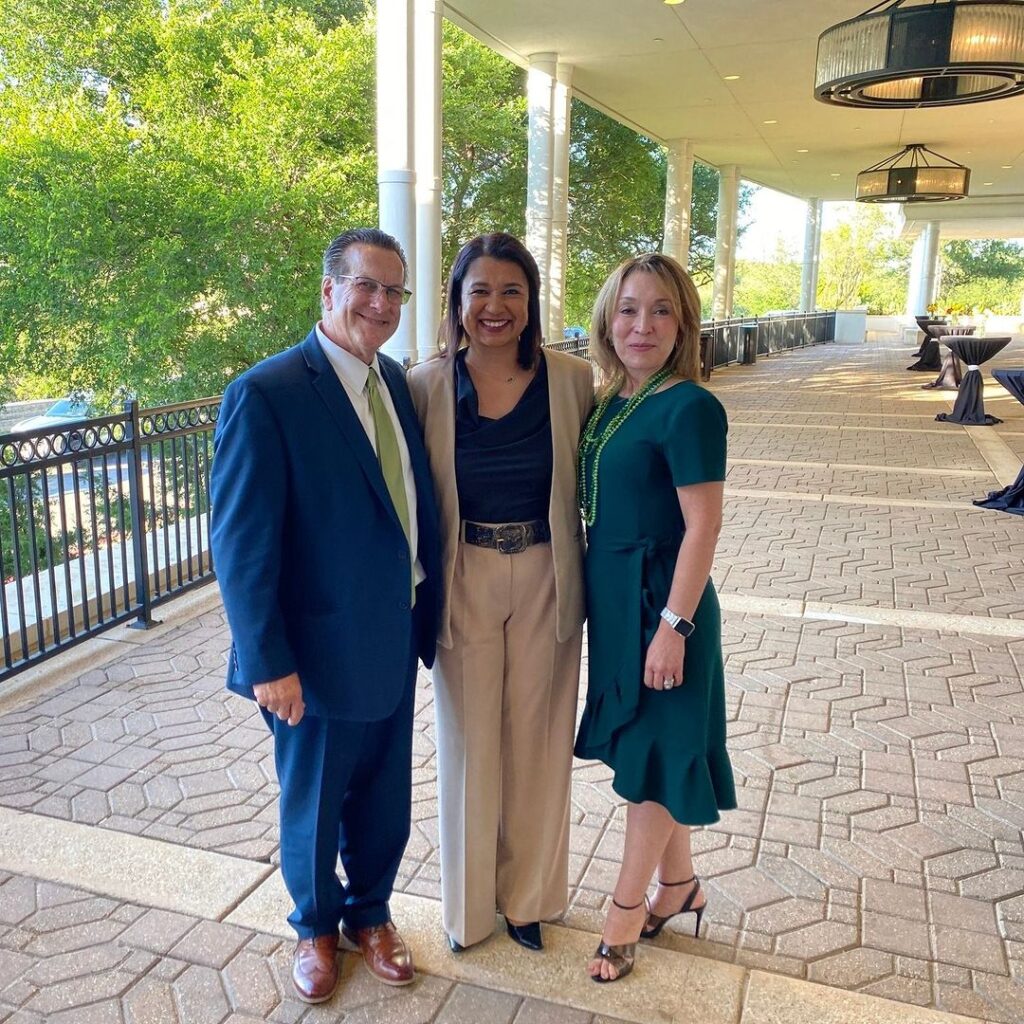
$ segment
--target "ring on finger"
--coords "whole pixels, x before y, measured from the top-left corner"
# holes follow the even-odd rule
[[[669,689],[673,688],[674,684],[674,679],[670,678],[664,678],[663,681],[663,686],[665,689]]]

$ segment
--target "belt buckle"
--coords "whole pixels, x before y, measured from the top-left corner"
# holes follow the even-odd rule
[[[529,533],[527,524],[504,524],[494,529],[495,547],[499,553],[508,554],[520,553],[529,546]]]

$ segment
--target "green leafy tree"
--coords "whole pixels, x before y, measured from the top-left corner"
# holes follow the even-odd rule
[[[1024,248],[1018,242],[997,240],[951,240],[943,245],[940,254],[942,300],[950,305],[961,305],[972,310],[990,310],[995,313],[1013,315],[1021,313],[1024,294]]]
[[[581,101],[573,99],[572,112],[569,185],[570,197],[567,277],[565,316],[567,324],[589,325],[594,299],[606,276],[623,260],[638,253],[662,248],[667,162],[664,147]],[[712,281],[715,255],[719,175],[716,169],[696,161],[693,170],[690,222],[689,270],[699,287]],[[746,186],[740,190],[739,214],[746,211],[752,194]]]
[[[21,369],[20,392],[55,394],[78,386],[110,395],[126,384],[147,400],[218,392],[238,370],[300,337],[316,312],[317,266],[324,239],[349,225],[376,219],[372,117],[373,33],[368,23],[342,21],[326,30],[304,11],[243,0],[232,5],[80,2],[73,31],[62,37],[68,15],[49,0],[18,0],[18,18],[3,25],[0,47],[12,76],[0,94],[0,348],[5,368]]]
[[[802,267],[800,261],[787,249],[783,240],[779,238],[774,259],[762,261],[742,260],[737,261],[733,311],[735,316],[755,316],[771,311],[795,309],[799,305]]]
[[[568,247],[566,273],[565,323],[587,325],[596,295],[605,278],[622,260],[637,253],[662,247],[666,158],[660,145],[575,98],[571,108]]]
[[[875,205],[851,205],[845,217],[822,235],[817,304],[824,308],[847,308],[865,304],[871,313],[898,314],[903,312],[910,262],[911,243],[898,237],[897,227],[886,211]]]
[[[442,266],[447,271],[462,244],[479,234],[503,229],[522,238],[525,231],[525,220],[528,116],[524,90],[525,78],[523,71],[449,22],[445,22],[443,35],[442,188]]]

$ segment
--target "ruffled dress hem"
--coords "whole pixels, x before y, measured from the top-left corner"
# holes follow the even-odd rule
[[[581,759],[602,761],[614,770],[612,787],[616,794],[631,803],[654,802],[666,808],[677,823],[689,826],[704,826],[717,823],[720,819],[719,812],[736,809],[737,805],[732,769],[725,747],[692,757],[681,775],[675,769],[670,774],[661,762],[654,747],[649,750],[646,762],[628,760],[621,770],[616,767],[606,748],[600,747],[589,748],[578,742],[574,754]]]

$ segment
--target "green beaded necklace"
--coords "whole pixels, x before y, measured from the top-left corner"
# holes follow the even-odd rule
[[[596,520],[598,485],[598,468],[602,450],[612,436],[633,411],[671,375],[670,368],[664,368],[651,376],[627,401],[598,434],[598,425],[617,393],[611,391],[601,400],[591,415],[582,434],[578,450],[578,465],[577,494],[580,511],[586,525],[592,526]],[[588,481],[587,461],[593,454]]]

